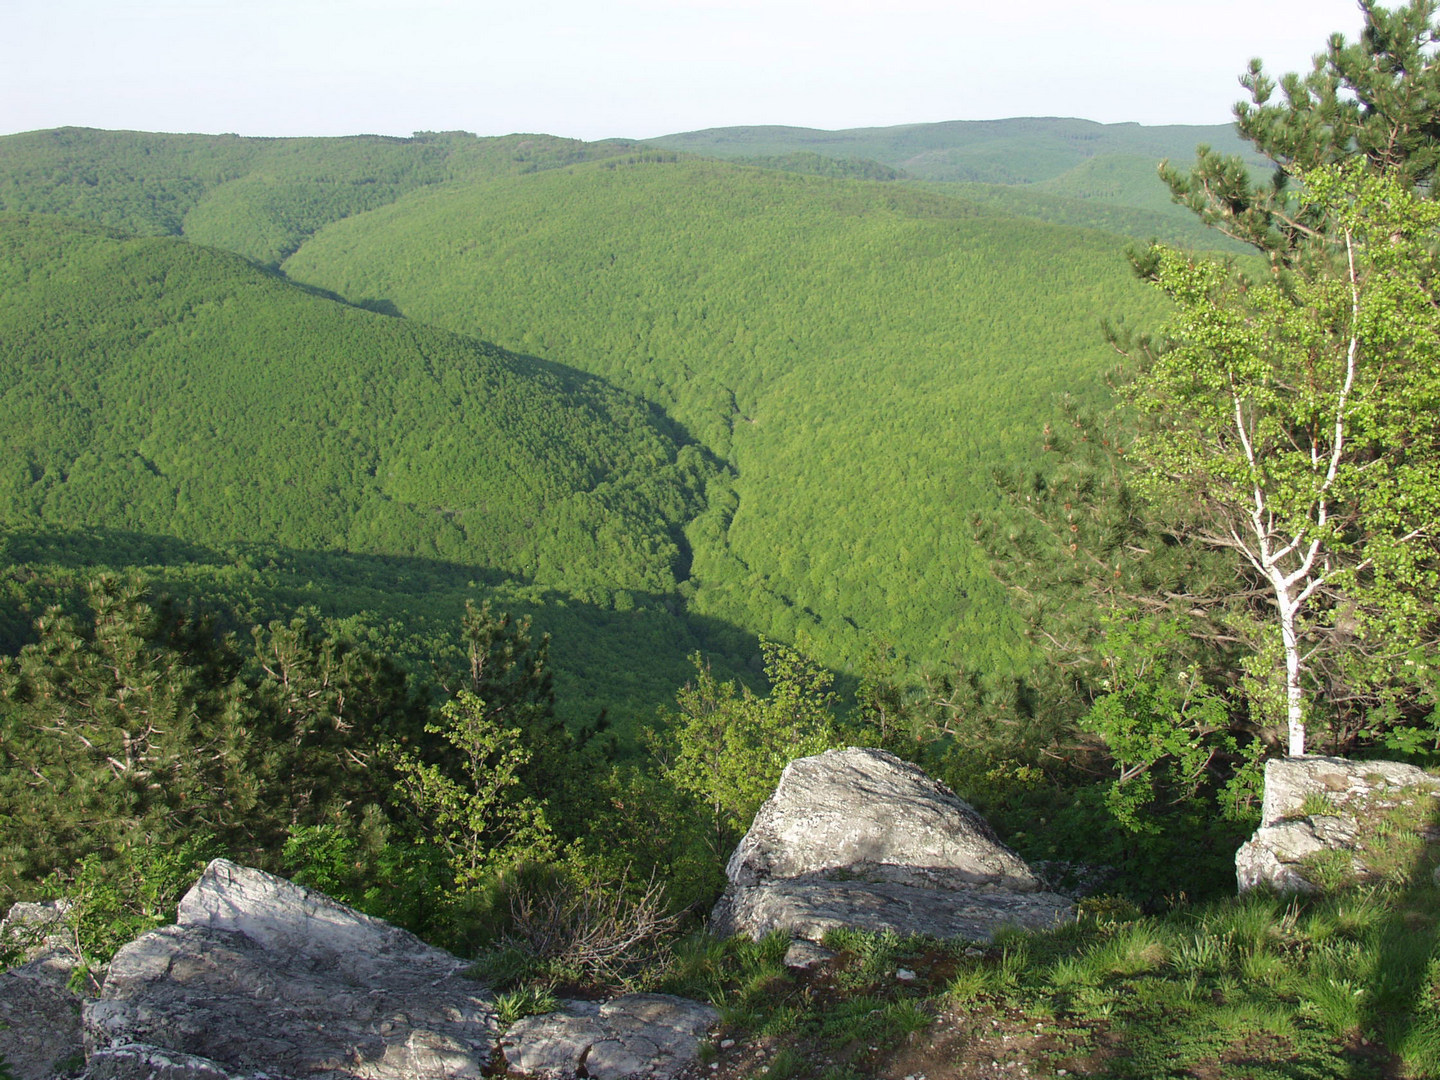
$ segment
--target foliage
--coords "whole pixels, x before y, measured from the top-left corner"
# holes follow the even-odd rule
[[[453,778],[442,765],[423,761],[414,753],[396,749],[393,764],[399,775],[398,788],[411,809],[425,821],[427,834],[447,852],[454,880],[461,889],[476,883],[484,874],[526,855],[543,857],[551,843],[551,829],[540,801],[520,789],[520,772],[532,757],[519,727],[503,726],[510,718],[496,718],[483,699],[463,689],[440,709],[440,720],[426,725],[426,731],[440,736],[454,748],[460,779]]]
[[[426,192],[389,208],[329,226],[285,262],[286,274],[353,298],[385,296],[409,315],[593,372],[654,402],[731,469],[707,482],[707,510],[687,527],[690,577],[679,589],[686,608],[798,646],[837,671],[858,668],[875,637],[885,637],[924,664],[959,658],[980,670],[1022,670],[1033,657],[966,533],[952,523],[993,507],[987,470],[1028,453],[1022,433],[1062,387],[1090,397],[1098,388],[1105,347],[1095,328],[1095,305],[1160,310],[1126,274],[1116,239],[985,214],[966,203],[885,183],[861,183],[692,160],[607,168],[606,163]]]
[[[969,666],[1005,671],[1024,667],[1033,657],[953,512],[989,506],[985,467],[1024,454],[1020,433],[1058,385],[1086,386],[1098,362],[1093,307],[1147,304],[1126,279],[1114,239],[1040,227],[900,186],[758,170],[538,137],[482,141],[454,133],[403,140],[256,140],[66,131],[0,142],[0,187],[6,207],[81,216],[218,243],[268,261],[285,252],[287,274],[336,289],[358,306],[429,320],[599,374],[644,395],[674,418],[648,415],[682,445],[681,427],[702,445],[637,449],[611,430],[629,423],[604,409],[575,428],[567,410],[487,409],[474,401],[535,402],[553,386],[464,387],[447,364],[434,364],[441,387],[393,383],[403,361],[349,375],[360,357],[447,357],[454,350],[408,321],[348,310],[343,328],[274,311],[282,294],[254,296],[272,313],[244,329],[230,293],[195,295],[194,274],[148,264],[100,274],[119,293],[139,282],[184,317],[149,333],[116,395],[102,376],[103,404],[83,394],[65,418],[79,436],[99,416],[91,457],[16,446],[17,521],[54,528],[108,524],[210,545],[273,542],[294,549],[430,557],[547,585],[608,608],[661,600],[670,611],[797,643],[837,670],[858,665],[878,633],[930,664],[960,653]],[[1037,138],[1068,160],[1096,143],[1138,154],[1163,134],[1064,123],[986,130],[992,153]],[[251,356],[246,374],[269,373],[301,400],[279,407],[257,386],[246,417],[276,418],[242,439],[228,417],[247,395],[223,365],[160,363],[184,335],[187,350]],[[16,320],[43,340],[14,335],[21,356],[76,350],[28,308]],[[95,293],[95,282],[69,280],[70,264],[95,256],[75,246],[53,261],[51,297]],[[113,331],[154,317],[105,300],[94,318],[66,320]],[[227,423],[198,422],[165,397],[182,380]],[[160,405],[159,419],[127,413],[132,383]],[[210,451],[156,455],[181,437]],[[652,476],[653,451],[673,459],[673,474]],[[62,430],[44,408],[28,431]],[[102,422],[118,412],[139,440]],[[554,365],[536,361],[528,374],[564,376]],[[296,365],[295,342],[313,351],[314,364]],[[713,476],[711,453],[735,467]],[[224,309],[227,340],[209,319]]]
[[[557,715],[576,731],[611,720],[598,742],[613,737],[622,756],[636,753],[637,721],[672,699],[692,668],[689,657],[699,648],[726,674],[744,670],[759,653],[753,637],[728,623],[684,612],[667,594],[632,594],[633,606],[617,611],[610,591],[580,593],[527,584],[473,567],[433,559],[290,549],[270,544],[231,542],[212,547],[159,536],[99,528],[79,530],[0,530],[0,646],[12,654],[35,639],[34,619],[56,604],[72,615],[83,614],[86,583],[99,573],[139,574],[183,604],[204,606],[224,630],[247,640],[252,626],[286,625],[301,612],[309,625],[389,658],[414,680],[427,683],[440,673],[464,669],[468,662],[460,628],[467,604],[486,601],[534,621],[559,644],[552,659]],[[439,676],[456,687],[455,675]]]
[[[373,821],[390,783],[378,748],[384,741],[417,739],[425,718],[424,704],[413,697],[406,676],[394,663],[346,638],[324,632],[314,620],[297,616],[286,623],[277,620],[253,629],[255,678],[250,699],[254,714],[252,729],[269,752],[257,763],[267,789],[289,809],[291,836],[297,827],[323,823]]]
[[[201,834],[187,838],[172,845],[139,845],[103,859],[97,854],[88,855],[72,868],[55,870],[43,881],[41,893],[61,900],[64,905],[63,934],[77,962],[71,981],[88,996],[97,993],[103,969],[118,949],[149,930],[172,921],[178,901],[189,890],[210,859],[221,852],[215,838]]]
[[[371,135],[340,138],[245,138],[232,135],[174,135],[64,128],[0,138],[0,211],[55,214],[85,219],[142,235],[183,235],[195,242],[228,248],[262,264],[276,265],[325,223],[382,206],[416,189],[464,177],[533,172],[616,153],[627,144],[610,142],[588,144],[546,136],[515,136],[481,139],[464,132],[417,133],[409,140]]]
[[[1241,80],[1252,100],[1236,104],[1236,131],[1274,164],[1270,176],[1257,180],[1242,158],[1201,145],[1194,169],[1188,173],[1166,166],[1161,173],[1177,199],[1194,211],[1204,223],[1265,252],[1276,266],[1292,266],[1318,228],[1323,230],[1324,204],[1303,201],[1304,177],[1315,169],[1355,160],[1373,174],[1392,176],[1405,188],[1429,192],[1440,155],[1440,139],[1433,123],[1433,103],[1440,86],[1440,64],[1435,53],[1434,0],[1411,0],[1392,11],[1373,0],[1361,0],[1365,28],[1354,43],[1335,33],[1306,75],[1288,73],[1277,82],[1284,100],[1273,101],[1277,84],[1254,59]]]
[[[1391,13],[1366,3],[1366,34],[1352,47],[1336,36],[1312,78],[1286,77],[1284,103],[1268,103],[1273,88],[1256,62],[1247,81],[1256,107],[1239,106],[1239,133],[1278,168],[1272,177],[1257,180],[1252,161],[1202,150],[1193,173],[1162,170],[1174,193],[1212,227],[1269,255],[1270,274],[1254,275],[1261,263],[1224,264],[1155,247],[1135,258],[1137,270],[1161,285],[1178,307],[1161,338],[1119,327],[1111,339],[1140,363],[1119,373],[1120,398],[1136,408],[1091,417],[1079,402],[1044,434],[1056,461],[1008,481],[1012,518],[976,521],[996,570],[1012,586],[1036,635],[1068,678],[1054,682],[1045,711],[1072,715],[1098,742],[1061,737],[1049,752],[1073,768],[1094,768],[1097,757],[1118,771],[1106,802],[1127,828],[1161,826],[1172,835],[1137,837],[1151,859],[1164,857],[1160,841],[1206,843],[1216,815],[1243,817],[1255,794],[1257,757],[1280,720],[1290,720],[1292,753],[1302,750],[1302,717],[1328,750],[1350,748],[1367,739],[1417,751],[1433,743],[1434,551],[1436,445],[1425,416],[1434,409],[1433,255],[1426,246],[1433,134],[1424,117],[1434,79],[1430,3]],[[1094,793],[1082,788],[1059,821],[1062,835],[1083,819]],[[1165,782],[1144,790],[1158,767]]]
[[[211,637],[207,622],[150,606],[141,583],[100,576],[89,587],[91,618],[84,623],[53,610],[39,621],[40,640],[0,663],[0,892],[9,893],[24,879],[37,879],[53,869],[79,865],[87,855],[116,852],[178,836],[210,832],[242,847],[253,833],[259,796],[252,741],[233,655]]]
[[[224,254],[166,240],[136,240],[39,216],[0,223],[0,367],[5,377],[0,519],[6,526],[7,563],[32,563],[13,582],[30,611],[6,615],[7,645],[18,649],[46,602],[34,597],[59,575],[48,563],[154,567],[186,592],[224,592],[252,608],[252,623],[284,618],[308,602],[339,618],[383,610],[399,635],[444,633],[452,650],[458,611],[477,589],[531,590],[507,603],[547,609],[547,626],[565,626],[573,652],[561,678],[576,720],[638,695],[604,687],[653,680],[641,699],[647,708],[671,693],[690,647],[751,654],[744,635],[689,616],[675,594],[689,558],[681,528],[701,509],[711,464],[647,406],[588,377],[342,305],[288,285]],[[667,661],[652,672],[625,662],[632,639],[672,640]],[[420,593],[439,576],[448,579],[440,596],[401,601],[394,592]],[[214,563],[205,587],[197,582],[199,566]]]
[[[443,847],[418,841],[393,823],[384,808],[371,804],[361,816],[334,822],[292,825],[279,853],[278,870],[290,879],[317,890],[364,913],[384,918],[432,941],[453,943],[457,937],[454,908],[447,901],[450,874]]]
[[[932,181],[1022,184],[1051,180],[1090,160],[1142,156],[1153,161],[1190,150],[1198,136],[1238,152],[1243,149],[1230,127],[1146,127],[1135,124],[1103,124],[1072,118],[1017,118],[1000,120],[944,122],[829,131],[781,126],[706,129],[647,140],[649,144],[729,159],[810,152],[837,160],[870,159]]]
[[[1081,1074],[1137,1078],[1192,1073],[1236,1080],[1430,1075],[1437,1066],[1434,1013],[1437,931],[1435,889],[1417,886],[1412,889],[1349,893],[1323,898],[1284,898],[1256,895],[1198,905],[1181,902],[1151,917],[1115,905],[1046,933],[1016,933],[985,946],[849,932],[826,939],[840,954],[813,973],[788,973],[778,961],[786,942],[687,943],[679,949],[668,989],[721,1001],[726,1008],[719,1064],[727,1070],[746,1068],[756,1049],[790,1049],[797,1076],[821,1077],[843,1061],[858,1075],[886,1075],[904,1070],[991,1072],[998,1067],[1036,1075]],[[914,973],[912,981],[895,978],[900,966]]]
[[[665,782],[702,804],[712,825],[708,841],[713,857],[721,861],[747,828],[762,802],[772,793],[785,765],[794,758],[817,754],[838,744],[838,735],[831,711],[836,701],[830,690],[830,676],[793,648],[763,640],[761,644],[770,691],[764,698],[733,681],[719,682],[697,654],[695,679],[677,693],[677,712],[664,716],[652,740]]]
[[[877,162],[858,158],[839,159],[825,156],[808,151],[796,151],[788,154],[769,156],[739,157],[728,158],[733,163],[797,173],[843,178],[888,181],[901,179],[904,174]]]
[[[1231,708],[1224,696],[1206,682],[1204,673],[1194,666],[1175,666],[1172,657],[1182,654],[1183,629],[1173,621],[1135,619],[1133,614],[1120,613],[1108,629],[1103,647],[1101,692],[1079,723],[1080,728],[1102,739],[1118,775],[1105,798],[1118,826],[1134,832],[1158,832],[1161,824],[1141,814],[1159,798],[1171,804],[1189,800],[1214,787],[1225,766],[1236,760],[1242,752],[1231,729]],[[1233,795],[1253,795],[1260,782],[1256,761],[1250,761],[1248,770],[1229,778],[1230,803],[1215,807],[1218,816],[1249,820]]]
[[[666,890],[657,877],[633,882],[626,871],[615,879],[571,859],[544,875],[532,875],[507,893],[510,906],[507,929],[480,964],[481,972],[543,979],[593,990],[633,989],[646,985],[668,962],[674,931],[681,918],[667,910]]]
[[[537,985],[527,985],[516,990],[497,994],[494,999],[498,1023],[503,1027],[507,1027],[525,1016],[540,1015],[556,1011],[560,1007],[560,1003],[550,991]]]
[[[551,585],[662,592],[675,588],[680,526],[700,509],[706,466],[696,448],[679,446],[645,405],[598,382],[448,335],[337,304],[258,271],[236,257],[166,239],[138,240],[38,217],[0,219],[0,370],[5,373],[5,424],[0,436],[10,468],[0,484],[0,520],[15,526],[106,527],[167,535],[198,543],[269,542],[298,548],[440,558]]]
[[[1389,176],[1360,179],[1329,172],[1308,174],[1305,201],[1339,250],[1317,268],[1263,283],[1236,278],[1216,264],[1156,251],[1155,280],[1177,304],[1167,347],[1143,370],[1126,395],[1152,422],[1129,449],[1139,472],[1138,485],[1175,532],[1209,546],[1229,549],[1275,611],[1266,635],[1280,638],[1286,672],[1284,697],[1292,755],[1305,752],[1302,665],[1352,699],[1363,699],[1376,667],[1386,671],[1399,654],[1433,640],[1434,551],[1431,539],[1440,518],[1440,451],[1429,417],[1440,402],[1429,233],[1440,220],[1440,210],[1408,194]],[[1263,678],[1263,654],[1251,673]]]
[[[152,597],[143,581],[100,575],[88,581],[88,619],[52,611],[38,621],[36,641],[0,661],[0,756],[0,889],[6,898],[32,891],[47,873],[95,859],[97,874],[120,873],[134,852],[206,845],[206,851],[273,867],[283,839],[331,849],[330,863],[351,865],[349,873],[329,876],[315,864],[326,885],[354,884],[360,867],[392,881],[424,874],[402,847],[393,848],[387,809],[392,781],[379,749],[384,739],[423,743],[424,709],[394,665],[327,627],[324,631],[300,618],[255,629],[256,654],[251,668],[230,637],[216,635],[213,618]]]

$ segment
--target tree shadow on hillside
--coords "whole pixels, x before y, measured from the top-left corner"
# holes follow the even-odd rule
[[[422,557],[306,550],[256,543],[207,545],[166,536],[113,529],[0,531],[0,650],[11,655],[34,638],[33,621],[50,605],[79,609],[87,576],[97,571],[138,572],[151,580],[156,591],[205,609],[216,618],[219,628],[246,637],[250,626],[293,617],[298,612],[345,622],[348,631],[422,676],[459,649],[458,627],[467,600],[532,618],[537,631],[550,633],[559,711],[571,723],[588,723],[606,708],[621,735],[674,704],[676,691],[695,676],[691,655],[701,653],[721,679],[737,679],[763,692],[761,655],[757,635],[731,622],[688,611],[679,595],[600,589],[579,595],[531,584],[497,569]],[[853,692],[853,679],[841,677],[838,688]]]

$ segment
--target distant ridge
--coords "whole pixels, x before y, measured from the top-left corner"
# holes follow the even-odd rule
[[[1230,124],[1145,126],[1137,123],[1104,124],[1076,118],[1022,117],[996,120],[961,121],[831,130],[784,126],[736,126],[677,133],[645,140],[649,145],[725,158],[783,155],[806,151],[828,157],[869,159],[925,180],[1020,184],[1050,180],[1089,159],[1110,154],[1162,158],[1190,159],[1197,144],[1204,143],[1224,152],[1254,157]]]
[[[325,224],[386,205],[414,190],[448,182],[536,172],[627,152],[638,144],[621,141],[590,142],[524,133],[483,139],[467,132],[418,132],[408,138],[371,135],[303,138],[244,137],[235,135],[173,134],[66,127],[0,137],[0,212],[60,214],[82,218],[140,235],[171,235],[235,251],[264,265],[275,266]]]

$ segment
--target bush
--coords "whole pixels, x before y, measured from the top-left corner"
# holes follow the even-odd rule
[[[496,886],[508,902],[508,927],[489,954],[478,963],[480,974],[502,983],[531,979],[601,988],[632,988],[653,978],[668,962],[671,936],[680,917],[667,911],[664,886],[653,877],[644,884],[632,883],[626,873],[616,881],[590,869],[559,866],[516,872]]]

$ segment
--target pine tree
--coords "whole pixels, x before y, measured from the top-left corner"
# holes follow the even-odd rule
[[[244,845],[259,793],[248,712],[234,654],[216,639],[208,623],[150,603],[144,583],[101,574],[90,584],[88,596],[93,618],[86,624],[53,608],[37,621],[39,640],[0,662],[0,891],[96,853],[115,853],[137,845],[208,833]]]
[[[1371,172],[1395,177],[1404,186],[1430,196],[1440,161],[1440,59],[1434,47],[1440,40],[1434,20],[1438,0],[1417,0],[1391,11],[1370,0],[1360,0],[1365,26],[1356,42],[1334,34],[1308,74],[1288,73],[1277,81],[1265,73],[1261,60],[1253,60],[1241,81],[1252,99],[1235,105],[1237,130],[1275,165],[1269,177],[1255,179],[1243,159],[1200,147],[1195,167],[1187,173],[1166,164],[1161,173],[1176,199],[1194,210],[1205,224],[1262,250],[1277,266],[1290,267],[1326,226],[1315,206],[1303,204],[1296,181],[1305,170],[1358,160]],[[1274,100],[1278,88],[1284,100]]]

